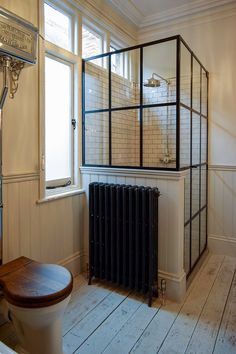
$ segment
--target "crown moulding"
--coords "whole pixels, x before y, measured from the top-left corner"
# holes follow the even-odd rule
[[[144,16],[136,7],[131,0],[109,0],[110,5],[121,13],[140,30],[145,29],[150,26],[159,25],[166,22],[170,22],[174,20],[184,20],[188,16],[198,15],[202,14],[206,15],[207,12],[208,16],[224,9],[236,7],[236,0],[197,0],[193,2],[164,11],[154,13],[148,16]]]

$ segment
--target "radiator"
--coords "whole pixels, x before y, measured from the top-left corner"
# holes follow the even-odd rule
[[[151,306],[153,296],[158,296],[158,281],[157,277],[158,261],[158,202],[159,192],[158,188],[152,188],[148,187],[100,183],[94,182],[89,185],[89,285],[93,277],[110,281],[115,284],[123,286],[148,295],[149,301],[149,306]]]

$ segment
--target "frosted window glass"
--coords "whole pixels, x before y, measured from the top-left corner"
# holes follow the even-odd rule
[[[70,17],[66,15],[55,9],[47,4],[44,5],[45,27],[45,39],[59,46],[68,50],[72,50],[71,39],[71,30],[72,22]]]
[[[72,177],[71,176],[71,115],[71,67],[65,64],[47,57],[46,56],[45,71],[45,121],[46,143],[46,181],[68,178]]]
[[[98,55],[102,53],[102,37],[97,33],[84,26],[82,28],[82,54],[83,58],[87,58],[93,56]],[[101,66],[102,64],[102,60],[98,59],[96,63],[96,64]]]

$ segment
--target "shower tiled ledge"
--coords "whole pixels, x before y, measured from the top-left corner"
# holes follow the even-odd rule
[[[134,169],[116,168],[102,167],[82,166],[84,167],[80,167],[81,174],[88,174],[107,175],[125,177],[134,177],[136,176],[142,178],[156,179],[175,180],[179,180],[184,179],[188,172],[188,170],[178,171],[174,171],[154,170]]]

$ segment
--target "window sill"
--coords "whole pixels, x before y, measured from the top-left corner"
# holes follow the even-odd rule
[[[59,188],[55,190],[46,190],[46,194],[44,198],[37,200],[36,204],[40,204],[53,201],[64,198],[76,195],[84,194],[85,192],[85,190],[84,189],[80,189],[76,186],[68,188]]]

